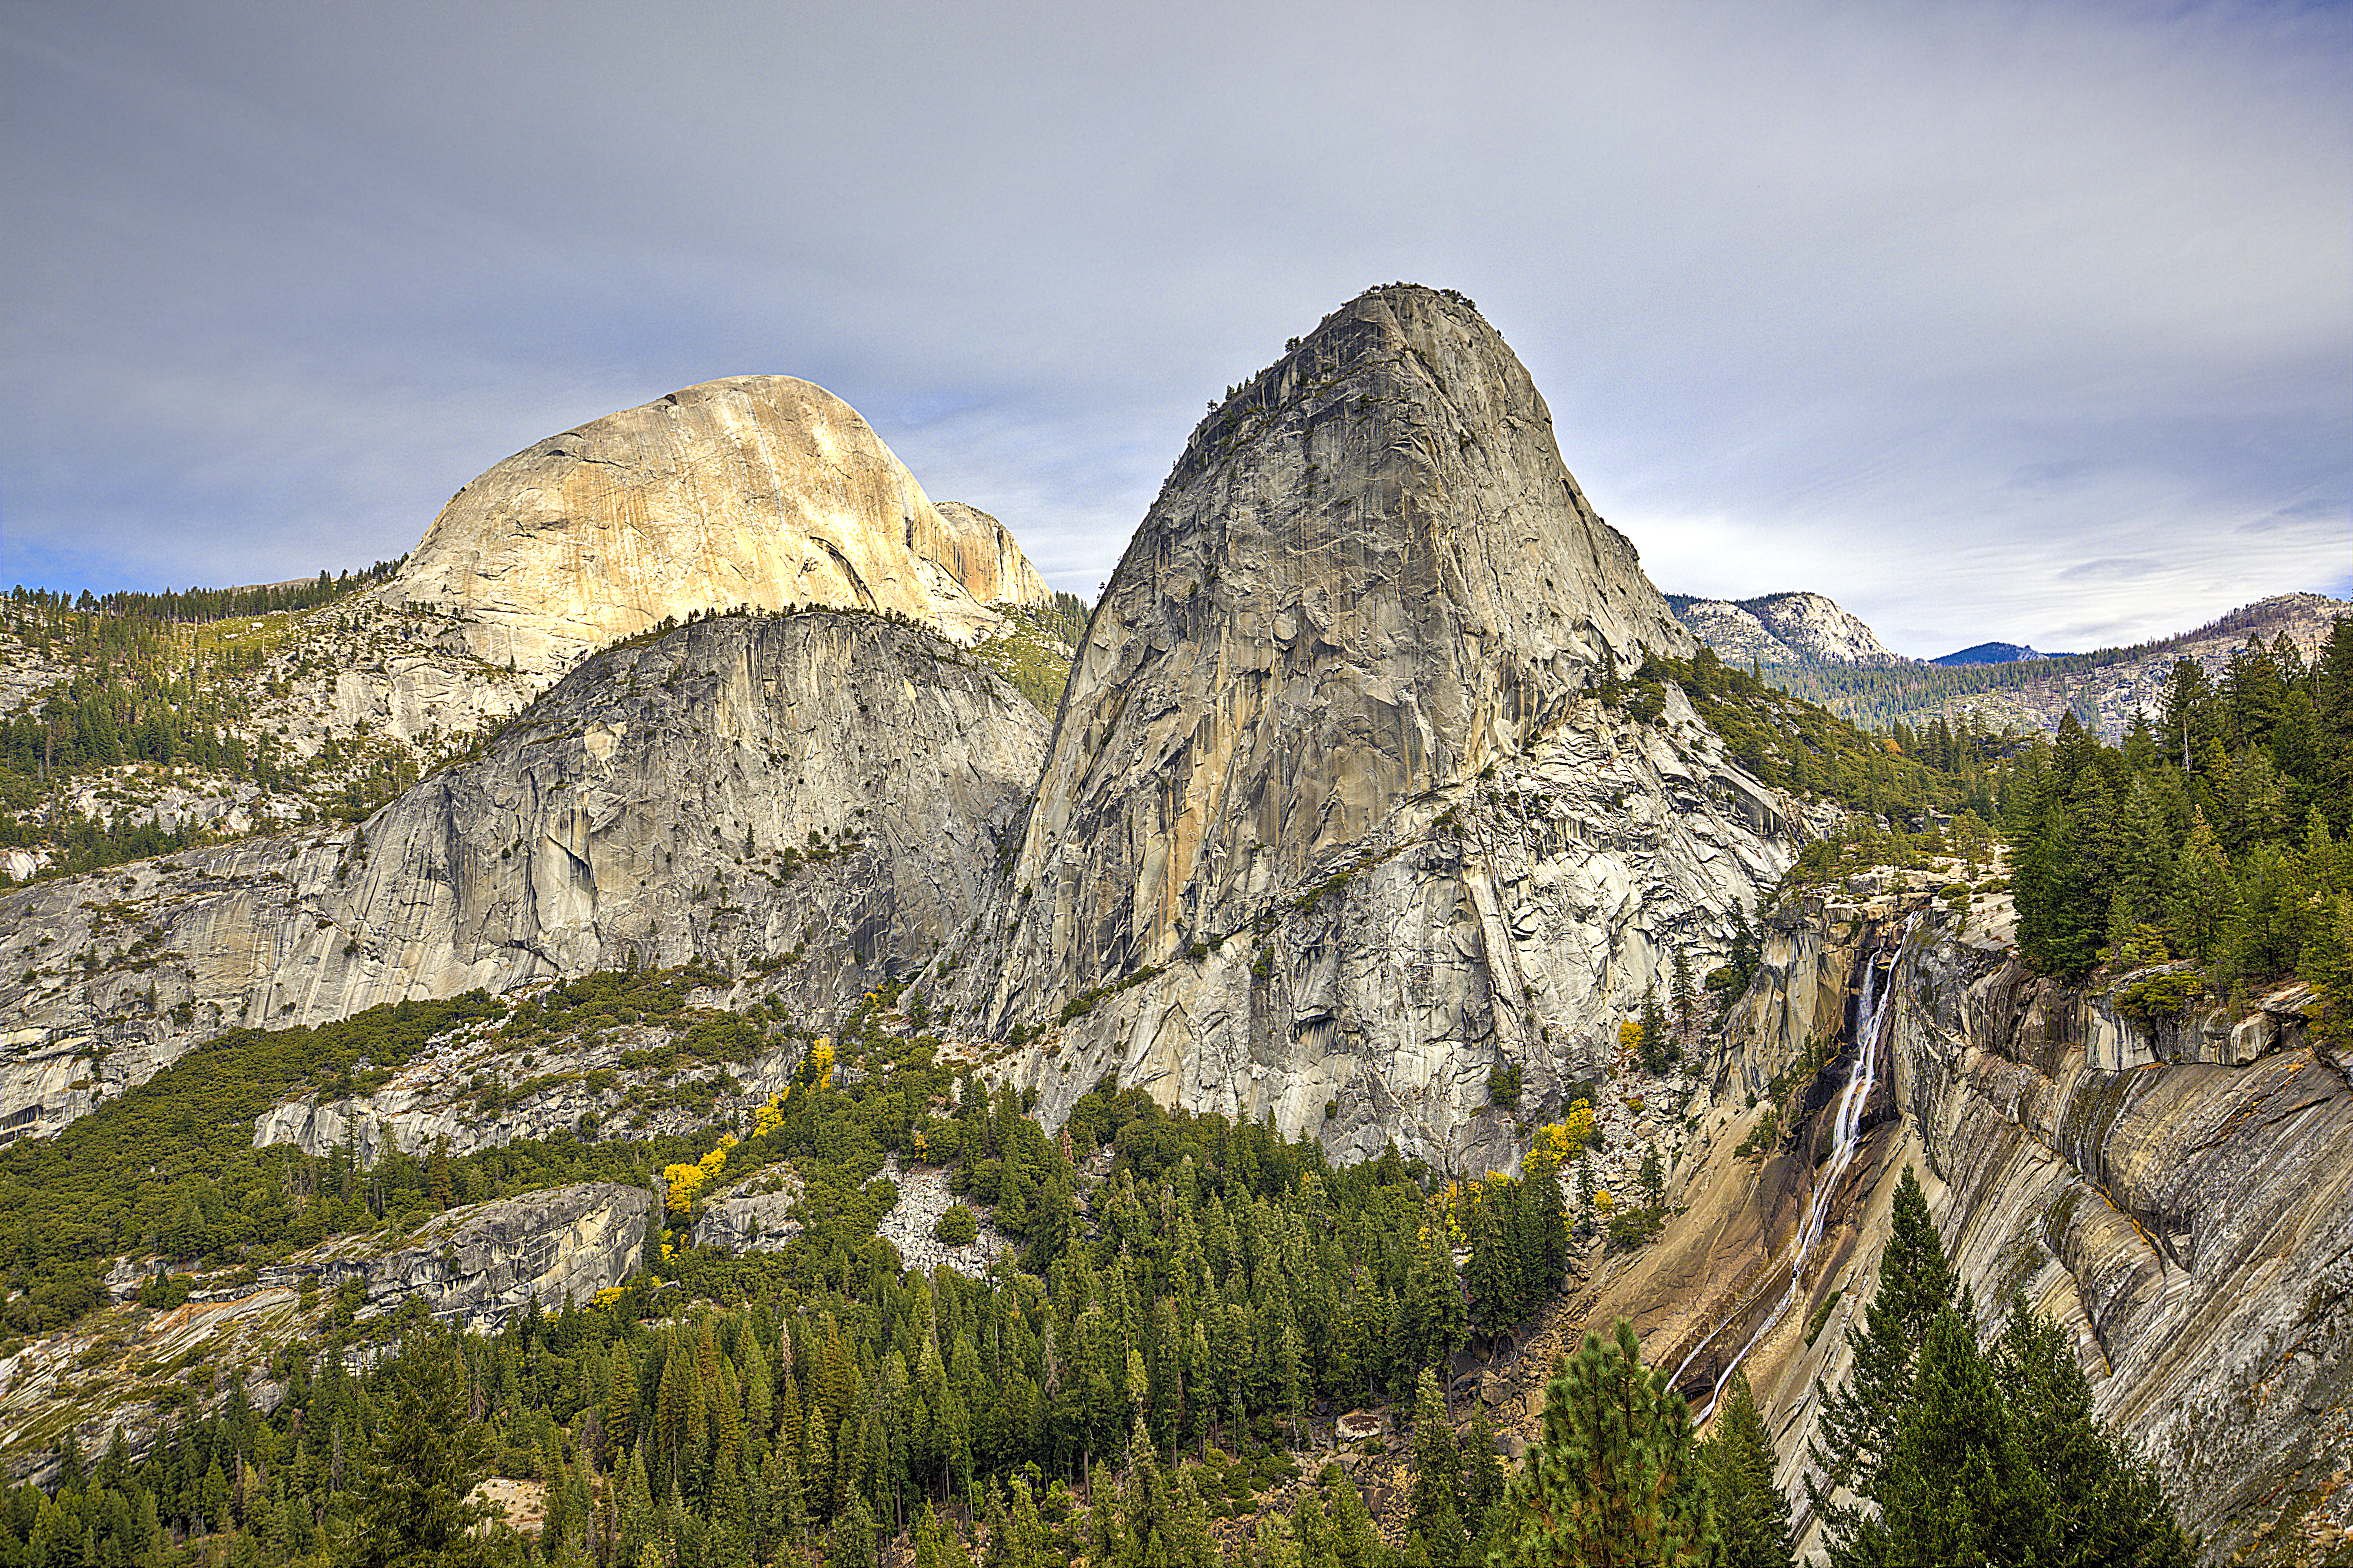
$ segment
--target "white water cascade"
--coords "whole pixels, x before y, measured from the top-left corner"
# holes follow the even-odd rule
[[[1887,987],[1874,997],[1880,965],[1866,960],[1856,1015],[1857,1031],[1854,1064],[1837,1104],[1832,1131],[1832,1150],[1824,1176],[1817,1182],[1804,1219],[1794,1239],[1794,1253],[1778,1300],[1747,1342],[1725,1365],[1694,1422],[1704,1422],[1714,1413],[1732,1375],[1758,1343],[1778,1324],[1798,1297],[1807,1264],[1826,1226],[1831,1200],[1858,1151],[1860,1121],[1877,1082],[1885,1025],[1894,994],[1894,971],[1902,945],[1900,942],[1895,954],[1889,956]],[[1672,1381],[1678,1384],[1685,1370],[1742,1314],[1736,1313],[1697,1344],[1676,1369]]]

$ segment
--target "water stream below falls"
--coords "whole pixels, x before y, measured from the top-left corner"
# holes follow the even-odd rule
[[[1882,1069],[1883,1044],[1895,986],[1893,974],[1903,946],[1887,956],[1884,989],[1881,991],[1881,963],[1867,957],[1856,1009],[1853,1063],[1834,1110],[1831,1152],[1810,1198],[1805,1216],[1793,1240],[1793,1254],[1775,1303],[1747,1342],[1725,1363],[1694,1422],[1704,1422],[1713,1414],[1736,1370],[1784,1317],[1798,1299],[1808,1262],[1826,1230],[1831,1199],[1861,1147],[1860,1122]],[[1761,1291],[1697,1344],[1676,1369],[1671,1384],[1679,1385],[1685,1372],[1719,1337],[1742,1320],[1762,1295]]]

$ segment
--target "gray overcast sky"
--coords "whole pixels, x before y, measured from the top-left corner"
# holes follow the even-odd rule
[[[1463,289],[1515,346],[1552,405],[1564,458],[1663,589],[1738,597],[1799,586],[1831,595],[1914,656],[1995,637],[2065,649],[2179,630],[2268,593],[2353,590],[2353,141],[2346,108],[2353,16],[2347,5],[1759,4],[839,5],[501,0],[353,5],[12,0],[0,37],[1,582],[105,589],[269,580],[361,564],[409,549],[448,494],[493,461],[574,424],[719,375],[778,372],[820,382],[862,412],[936,498],[966,500],[1007,520],[1052,583],[1092,596],[1205,405],[1366,285],[1400,278]]]

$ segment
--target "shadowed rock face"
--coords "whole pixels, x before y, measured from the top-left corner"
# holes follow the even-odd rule
[[[786,999],[822,1013],[876,982],[886,965],[919,963],[976,913],[996,873],[997,835],[1011,832],[1042,759],[1047,722],[999,677],[929,631],[866,616],[808,611],[786,617],[721,617],[596,657],[557,684],[474,760],[423,781],[355,831],[306,832],[182,854],[0,896],[0,923],[52,935],[62,969],[88,952],[102,965],[51,989],[15,984],[0,991],[10,1032],[0,1038],[0,1124],[46,1134],[228,1026],[323,1023],[375,1005],[607,968],[707,959],[735,965],[807,945],[807,956],[774,976]],[[162,959],[144,965],[102,959],[136,931]]]
[[[1051,597],[1002,526],[966,507],[944,517],[862,418],[829,392],[791,377],[756,376],[710,382],[565,431],[497,464],[459,490],[438,516],[400,575],[374,595],[389,605],[417,603],[456,612],[457,635],[475,656],[529,673],[556,675],[593,649],[702,608],[817,605],[897,613],[931,625],[967,645],[1000,625],[989,603],[1042,604]]]
[[[1787,864],[1789,805],[1724,763],[1684,707],[1655,728],[1603,709],[1588,695],[1609,662],[1630,671],[1647,647],[1679,655],[1693,646],[1621,538],[1595,516],[1559,458],[1545,404],[1503,339],[1464,302],[1402,285],[1352,300],[1197,428],[1115,574],[1081,652],[988,963],[971,966],[997,1024],[1051,1022],[1085,993],[1157,965],[1172,971],[1072,1020],[1076,1063],[1043,1076],[1049,1115],[1112,1066],[1176,1103],[1321,1127],[1337,1152],[1398,1137],[1434,1154],[1472,1142],[1505,1162],[1510,1123],[1472,1131],[1489,1068],[1521,1056],[1539,1083],[1583,1063],[1662,962],[1669,931],[1713,943],[1725,911]]]

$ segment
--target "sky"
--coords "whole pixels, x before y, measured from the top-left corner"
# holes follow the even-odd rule
[[[0,581],[79,591],[271,581],[364,565],[409,550],[448,495],[496,460],[585,420],[728,374],[787,374],[822,384],[861,412],[931,493],[997,514],[1055,586],[1094,596],[1205,405],[1366,286],[1404,279],[1468,293],[1531,369],[1578,483],[1665,590],[1733,598],[1801,588],[1831,595],[1913,657],[1994,638],[2070,651],[2172,633],[2276,592],[2353,593],[2353,5],[1755,0],[1743,4],[792,5],[731,0],[411,0],[393,5],[10,0],[0,51]]]

